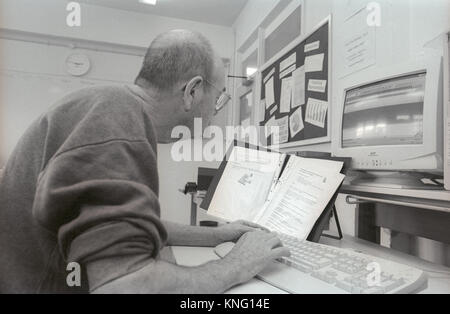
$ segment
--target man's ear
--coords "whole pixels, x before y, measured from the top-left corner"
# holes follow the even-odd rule
[[[196,76],[187,83],[184,92],[184,98],[183,96],[184,104],[184,108],[185,112],[189,112],[193,109],[195,104],[200,102],[203,97],[203,87],[204,81],[202,77],[200,76]]]

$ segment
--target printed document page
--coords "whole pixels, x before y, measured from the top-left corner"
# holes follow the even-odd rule
[[[261,210],[265,202],[273,184],[277,180],[286,155],[262,151],[258,151],[239,147],[234,147],[226,167],[214,195],[207,213],[227,221],[243,220],[254,221],[256,216]]]
[[[255,222],[271,230],[276,232],[293,236],[302,240],[306,240],[313,227],[334,194],[344,179],[344,175],[340,173],[344,163],[325,160],[303,158],[291,156],[287,166],[283,173],[271,199],[265,204],[259,216],[257,216]]]

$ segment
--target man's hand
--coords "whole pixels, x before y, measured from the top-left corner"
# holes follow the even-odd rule
[[[269,233],[270,231],[263,227],[253,223],[245,221],[240,220],[235,222],[223,225],[216,228],[216,235],[220,243],[229,242],[236,242],[245,234],[249,232],[259,231],[263,231]]]
[[[259,273],[273,261],[282,257],[290,256],[290,252],[287,248],[283,247],[281,242],[275,234],[262,231],[253,231],[245,234],[241,237],[232,250],[223,260],[229,262],[232,266],[240,272],[237,275],[239,283],[245,282],[251,279]]]

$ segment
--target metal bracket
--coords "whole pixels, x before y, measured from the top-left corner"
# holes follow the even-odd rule
[[[351,195],[347,195],[346,198],[346,203],[350,205],[356,205],[361,204],[370,203],[370,202],[366,200],[362,200],[356,197]]]
[[[336,207],[334,204],[332,210],[333,216],[335,219],[335,221],[338,233],[338,236],[331,235],[323,233],[322,236],[325,237],[334,239],[338,240],[342,240],[343,239],[343,235],[339,220]]]

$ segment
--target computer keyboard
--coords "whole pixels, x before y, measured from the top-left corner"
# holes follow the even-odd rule
[[[423,271],[405,265],[348,250],[300,240],[284,235],[278,235],[284,246],[290,249],[291,256],[275,262],[256,277],[280,289],[290,293],[341,293],[364,294],[381,294],[410,293],[417,292],[427,287],[427,277]],[[224,257],[232,248],[233,244],[225,244],[222,246],[218,246],[215,251],[219,257]]]

